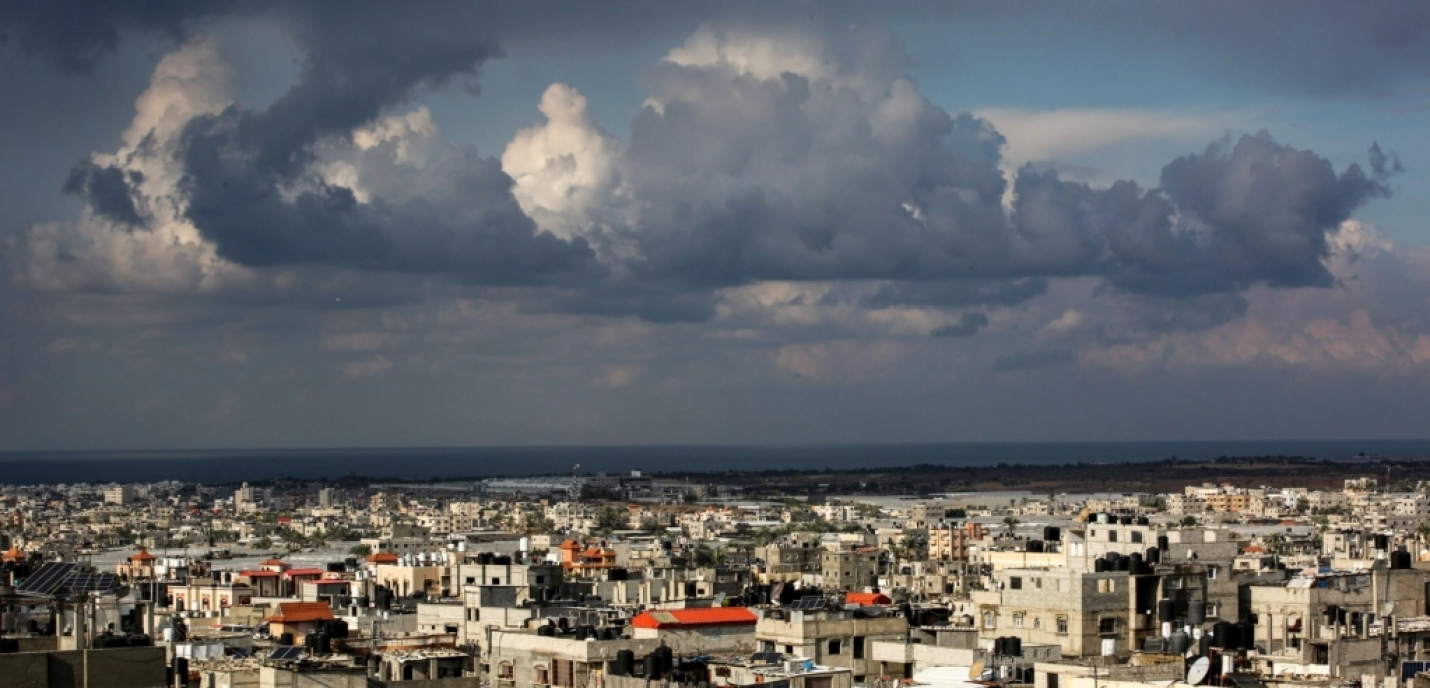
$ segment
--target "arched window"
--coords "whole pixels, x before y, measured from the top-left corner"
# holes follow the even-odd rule
[[[514,681],[514,668],[512,662],[501,662],[498,668],[498,672],[497,676],[499,680],[510,681]]]
[[[533,683],[539,685],[546,685],[550,684],[548,667],[544,665],[538,665],[534,667],[534,674]]]

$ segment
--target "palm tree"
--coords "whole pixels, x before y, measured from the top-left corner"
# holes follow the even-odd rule
[[[1017,526],[1020,522],[1018,518],[1014,515],[1010,514],[1004,517],[1003,522],[1007,528],[1011,530]]]

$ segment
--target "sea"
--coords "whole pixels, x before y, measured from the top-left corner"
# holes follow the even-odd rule
[[[1205,460],[1223,457],[1284,456],[1327,460],[1430,459],[1430,439],[1414,440],[1346,440],[975,443],[791,445],[554,446],[425,447],[421,448],[327,448],[165,451],[0,451],[0,485],[178,481],[217,484],[285,478],[333,480],[352,477],[423,481],[550,475],[701,472],[716,473],[725,471],[859,469],[926,465],[957,466],[1108,464],[1168,460]]]

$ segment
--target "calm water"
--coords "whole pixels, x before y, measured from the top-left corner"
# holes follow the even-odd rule
[[[985,466],[1001,464],[1045,465],[1155,461],[1175,456],[1182,459],[1278,455],[1344,460],[1360,455],[1392,457],[1430,457],[1430,440],[1355,440],[1351,441],[1266,441],[904,444],[889,445],[764,446],[515,447],[247,450],[123,452],[0,452],[0,484],[95,482],[150,482],[162,480],[215,483],[274,478],[338,478],[348,475],[414,479],[569,474],[576,463],[584,473],[644,470],[649,472],[848,468],[867,468],[929,464],[956,466]]]

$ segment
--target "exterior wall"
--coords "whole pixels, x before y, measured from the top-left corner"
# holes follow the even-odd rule
[[[902,640],[907,634],[907,621],[901,617],[854,618],[846,612],[827,612],[807,613],[795,611],[783,611],[785,618],[776,618],[767,611],[757,624],[755,634],[763,649],[814,659],[815,664],[852,669],[856,680],[870,674],[877,674],[880,667],[869,655],[874,640]],[[832,643],[837,643],[837,652],[832,652]],[[858,649],[861,642],[863,646],[862,654]]]
[[[166,682],[166,650],[162,647],[113,649],[32,653],[0,654],[0,686],[45,686],[49,688],[162,688]]]
[[[1070,656],[1101,655],[1103,639],[1115,639],[1118,653],[1130,650],[1131,639],[1138,629],[1136,615],[1131,613],[1135,596],[1133,578],[1126,572],[1090,573],[1067,568],[1045,569],[1006,569],[998,574],[1001,592],[975,593],[974,600],[977,605],[975,624],[985,639],[1016,635],[1026,644],[1059,646],[1063,654]],[[1102,632],[1103,623],[1111,623],[1111,632]]]
[[[631,630],[634,639],[652,639],[657,640],[671,647],[677,655],[685,654],[746,653],[756,651],[755,624],[738,625],[712,626],[688,629],[663,629],[635,628]]]

